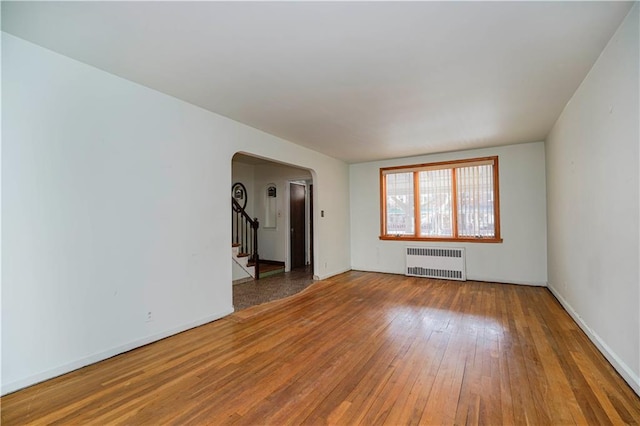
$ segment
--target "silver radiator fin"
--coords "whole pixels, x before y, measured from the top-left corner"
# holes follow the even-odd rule
[[[411,247],[410,247],[406,247],[406,275],[411,276],[436,278],[466,281],[465,254],[464,248]]]

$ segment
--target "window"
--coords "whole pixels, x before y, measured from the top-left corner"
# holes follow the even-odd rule
[[[501,242],[499,217],[498,156],[455,161],[386,168],[380,169],[381,201],[381,239],[396,240],[428,240],[482,242]]]

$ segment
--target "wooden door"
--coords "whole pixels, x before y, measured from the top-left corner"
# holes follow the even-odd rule
[[[305,266],[305,186],[300,184],[290,183],[290,247],[291,269]]]

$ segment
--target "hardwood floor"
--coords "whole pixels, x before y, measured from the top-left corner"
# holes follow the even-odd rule
[[[32,423],[89,424],[377,424],[639,424],[640,401],[545,288],[470,282],[460,283],[363,272],[350,272],[315,284],[291,298],[259,306],[1,398],[3,425]]]

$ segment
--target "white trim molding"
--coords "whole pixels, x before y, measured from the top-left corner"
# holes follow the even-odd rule
[[[79,369],[84,367],[107,359],[112,357],[157,341],[222,318],[234,312],[233,307],[206,317],[197,321],[193,322],[149,336],[145,337],[111,349],[85,357],[53,369],[42,372],[7,384],[3,383],[1,392],[2,396],[36,384]]]
[[[630,367],[609,347],[599,335],[586,324],[582,318],[564,298],[550,284],[548,288],[564,308],[578,325],[585,333],[603,355],[611,364],[614,368],[634,391],[634,392],[640,396],[640,377],[632,371]]]
[[[343,268],[345,269],[340,269],[336,271],[327,274],[319,275],[315,275],[314,274],[313,279],[317,281],[324,280],[341,274],[353,270],[352,268]]]

